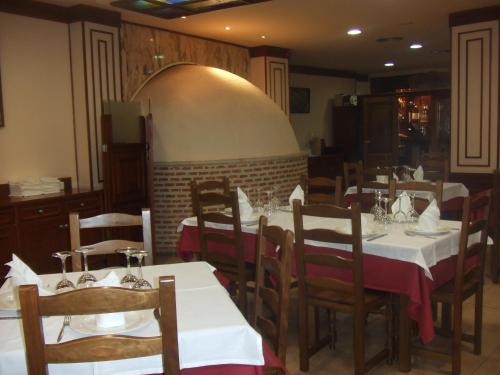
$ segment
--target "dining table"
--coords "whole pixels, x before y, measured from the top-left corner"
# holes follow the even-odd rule
[[[228,293],[214,275],[214,268],[204,261],[184,263],[148,266],[143,267],[144,278],[157,288],[159,276],[174,275],[175,281],[179,355],[181,375],[208,375],[219,374],[258,375],[263,374],[265,346],[259,333],[252,328],[233,302]],[[12,295],[13,290],[8,279],[0,289],[0,332],[2,332],[0,343],[0,375],[16,375],[27,374],[22,323],[15,299]],[[161,354],[147,357],[88,363],[49,364],[49,374],[69,374],[150,374],[163,373]],[[156,336],[160,334],[159,327],[152,310],[143,311],[120,331],[133,336]],[[63,342],[93,334],[106,333],[85,322],[85,316],[74,316],[63,337]],[[63,317],[59,316],[42,317],[46,343],[55,343],[63,322]],[[55,285],[61,278],[60,274],[40,275],[45,290],[54,290]],[[91,271],[99,281],[111,272],[116,272],[120,278],[127,272],[124,268]],[[82,272],[67,273],[68,278],[75,283]],[[116,329],[111,333],[117,333]]]
[[[366,217],[362,221],[371,225],[372,230],[364,230],[365,234],[362,242],[364,277],[364,287],[392,293],[399,295],[400,310],[399,317],[399,369],[406,372],[410,370],[410,319],[418,323],[420,338],[425,344],[434,338],[434,328],[430,295],[434,289],[453,279],[455,274],[456,256],[458,252],[461,222],[457,221],[441,220],[438,234],[417,233],[407,224],[390,224],[383,226],[372,223],[372,215],[362,214]],[[200,249],[196,216],[182,220],[178,228],[181,234],[177,250],[178,256],[188,261]],[[255,263],[257,224],[256,220],[242,220],[242,232],[245,258],[247,262]],[[346,228],[345,220],[305,216],[304,221],[305,229],[318,228],[336,228],[342,230]],[[349,246],[333,243],[306,242],[306,251],[332,252],[346,258],[351,250]],[[293,231],[293,214],[288,205],[269,216],[267,225],[275,225]],[[207,223],[208,230],[217,231],[232,231],[231,227],[223,224]],[[318,275],[327,276],[329,271],[324,266],[309,271]],[[337,275],[348,280],[353,275]],[[296,273],[294,264],[292,272]]]

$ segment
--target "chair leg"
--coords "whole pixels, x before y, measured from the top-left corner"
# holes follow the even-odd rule
[[[306,303],[303,296],[299,296],[298,311],[298,331],[299,345],[300,367],[301,371],[307,372],[309,369],[309,352],[308,347],[309,337],[308,330],[309,312],[308,310],[309,308]]]
[[[446,337],[450,337],[451,335],[451,325],[452,307],[450,304],[446,303],[442,303],[441,310],[441,330],[442,335]]]
[[[353,317],[354,329],[353,328],[354,338],[354,363],[355,375],[360,375],[365,373],[365,342],[364,344],[365,319],[366,315],[360,311],[356,311]]]
[[[473,350],[474,354],[479,355],[481,354],[482,344],[482,332],[483,298],[483,285],[479,286],[475,296],[475,300],[474,323],[474,339]]]
[[[453,306],[453,324],[452,347],[452,375],[459,375],[461,370],[461,349],[462,327],[462,305],[461,303],[457,306]]]
[[[386,329],[386,347],[388,351],[387,363],[392,364],[394,357],[394,346],[393,339],[394,335],[393,322],[393,316],[392,301],[389,301],[385,309]]]
[[[492,263],[490,264],[491,268],[491,276],[492,280],[494,283],[498,283],[499,279],[499,247],[496,243],[490,246],[491,249],[490,253],[491,257],[490,261]]]

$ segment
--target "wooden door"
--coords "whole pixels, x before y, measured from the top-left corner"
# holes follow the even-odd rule
[[[384,166],[391,165],[398,161],[398,145],[399,139],[397,127],[397,104],[394,96],[380,96],[378,97],[365,97],[363,104],[364,151],[364,157],[365,165],[370,166]]]

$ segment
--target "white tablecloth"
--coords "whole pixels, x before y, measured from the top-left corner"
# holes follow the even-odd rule
[[[432,279],[430,268],[440,261],[458,253],[460,222],[441,220],[440,225],[450,229],[449,233],[432,238],[419,236],[409,236],[405,234],[406,224],[392,224],[386,227],[374,227],[374,232],[387,232],[387,235],[372,241],[363,240],[363,253],[414,263],[421,267],[425,272],[426,276]],[[305,229],[318,228],[346,228],[346,220],[311,217],[305,216],[304,221]],[[294,231],[293,214],[289,212],[278,211],[269,218],[269,225],[276,225]],[[351,251],[349,246],[341,244],[306,241],[308,245],[325,247]],[[191,226],[197,226],[196,216],[183,220],[178,230],[181,231],[184,225]],[[257,234],[257,225],[242,226],[242,232]],[[206,225],[210,227],[231,230],[232,226],[210,223]],[[373,225],[372,215],[364,214],[367,218],[368,224]]]
[[[176,292],[178,333],[180,364],[181,368],[191,368],[211,365],[230,364],[264,365],[261,337],[247,322],[213,274],[213,268],[204,262],[186,263],[143,267],[144,277],[158,287],[158,276],[171,275],[176,276]],[[124,360],[100,362],[85,364],[58,364],[49,366],[50,374],[138,374],[159,373],[163,371],[161,355]],[[21,319],[15,320],[0,320],[0,375],[18,375],[27,373],[25,359]],[[49,317],[43,319],[47,344],[55,342],[62,324],[62,317]],[[126,334],[141,336],[154,336],[159,334],[158,323],[154,319],[147,325]],[[52,288],[59,279],[60,275],[42,275],[43,282]],[[82,335],[70,329],[66,329],[63,341],[82,337]],[[101,270],[91,272],[99,279],[105,276],[111,270]],[[80,273],[70,273],[67,277],[75,283]],[[120,277],[124,274],[124,269],[116,269]],[[0,291],[4,293],[9,285],[4,285]]]
[[[465,197],[469,196],[469,192],[467,188],[461,183],[453,182],[443,182],[443,195],[442,200],[445,201],[458,197]],[[430,201],[433,197],[433,193],[429,192],[419,191],[409,191],[410,195],[411,194],[415,193],[416,197],[424,198]],[[351,186],[346,190],[345,195],[354,194],[358,191],[356,186]],[[363,188],[363,193],[371,193],[375,192],[375,189],[369,188]],[[399,194],[403,191],[397,190],[397,194]],[[382,190],[382,192],[387,193],[387,190]]]

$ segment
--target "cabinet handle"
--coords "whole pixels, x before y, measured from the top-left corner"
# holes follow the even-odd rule
[[[85,205],[84,201],[83,203],[82,201],[80,204],[81,207],[84,207]]]
[[[36,211],[40,214],[43,214],[44,213],[44,209],[41,208]]]
[[[69,226],[69,224],[64,224],[64,228],[68,228]]]
[[[61,229],[67,228],[70,226],[67,224],[60,224],[57,226]]]

